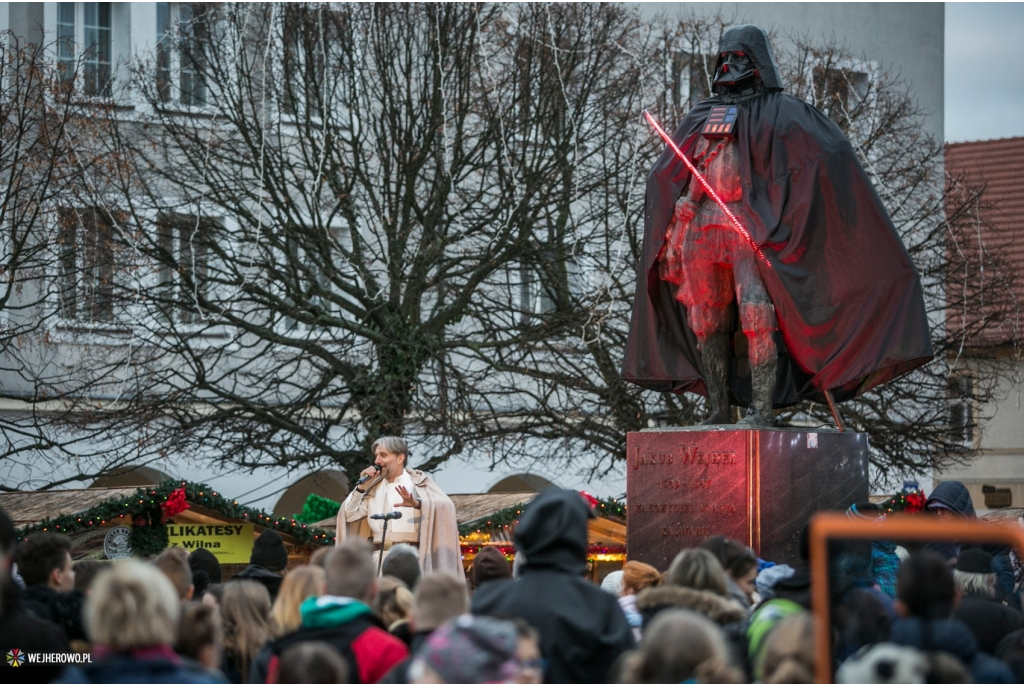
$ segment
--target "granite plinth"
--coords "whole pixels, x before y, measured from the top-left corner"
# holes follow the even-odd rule
[[[665,570],[680,549],[695,546],[710,535],[723,534],[748,544],[762,559],[791,564],[799,562],[799,538],[802,527],[815,511],[843,509],[868,497],[868,443],[866,434],[825,430],[812,431],[790,428],[755,430],[703,427],[649,430],[627,434],[627,556]]]

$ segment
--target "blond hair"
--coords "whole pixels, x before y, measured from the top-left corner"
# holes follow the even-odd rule
[[[814,618],[809,612],[785,617],[769,632],[765,641],[763,669],[765,683],[814,683],[815,658],[814,645]]]
[[[724,569],[716,556],[706,549],[698,548],[689,548],[682,551],[674,559],[664,577],[665,584],[691,588],[699,590],[707,590],[721,596],[727,596],[727,581]]]
[[[374,602],[374,609],[386,628],[390,629],[395,623],[406,619],[413,604],[413,595],[402,581],[391,576],[384,576],[379,579],[377,595]]]
[[[648,587],[658,587],[662,582],[662,576],[655,567],[645,563],[631,560],[626,562],[623,568],[623,574],[622,579],[623,589],[629,589],[638,594],[642,590]]]
[[[167,576],[178,593],[179,599],[183,601],[187,599],[189,593],[189,589],[193,587],[191,567],[188,562],[188,554],[183,548],[173,547],[165,550],[153,560],[152,564]]]
[[[469,611],[469,597],[466,584],[454,576],[440,572],[433,572],[423,576],[418,583],[414,594],[413,611],[413,621],[416,631],[432,630],[449,620]]]
[[[652,683],[683,682],[689,680],[710,683],[736,683],[743,682],[742,674],[731,665],[728,647],[720,628],[703,616],[688,610],[680,609],[668,609],[658,613],[646,631],[637,651],[628,657],[624,664],[620,682],[627,683]]]
[[[118,652],[165,645],[175,644],[181,608],[177,593],[167,576],[151,565],[135,561],[126,561],[115,566],[97,577],[83,610],[85,628],[92,642]]]
[[[249,667],[256,654],[271,636],[270,615],[271,605],[269,593],[265,586],[253,581],[245,580],[233,580],[225,584],[221,605],[224,632],[223,641],[224,650],[228,656],[236,659],[243,682],[248,682]]]
[[[326,575],[324,569],[318,566],[301,566],[290,571],[285,577],[271,611],[271,623],[274,635],[278,637],[298,629],[301,625],[300,605],[308,598],[323,596],[326,586]]]

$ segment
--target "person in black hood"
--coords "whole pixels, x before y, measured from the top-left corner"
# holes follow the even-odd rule
[[[960,481],[945,481],[938,484],[926,501],[925,509],[940,516],[949,515],[958,515],[964,518],[971,519],[976,518],[976,513],[968,489]]]
[[[570,490],[552,488],[542,492],[528,505],[521,518],[514,537],[516,547],[525,554],[527,561],[518,579],[493,580],[481,586],[472,597],[471,613],[507,618],[521,618],[538,630],[541,637],[541,650],[548,663],[544,682],[606,682],[611,666],[622,653],[635,645],[628,622],[614,597],[582,578],[586,570],[587,522],[594,514],[579,494]]]
[[[258,582],[266,587],[270,595],[272,602],[276,597],[281,585],[288,561],[288,554],[283,539],[275,530],[266,530],[256,538],[250,558],[250,564],[241,572],[232,578],[232,580],[250,580]]]
[[[926,548],[939,554],[952,565],[963,549],[980,548],[991,556],[991,572],[996,574],[994,597],[1001,602],[1013,592],[1015,582],[1010,555],[1010,548],[1002,545],[979,545],[948,542],[949,543],[930,543]],[[954,517],[974,521],[977,517],[968,488],[960,481],[945,481],[938,484],[925,502],[925,511],[941,519],[948,517]]]

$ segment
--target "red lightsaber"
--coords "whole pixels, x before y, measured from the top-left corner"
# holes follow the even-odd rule
[[[765,264],[771,268],[771,264],[754,241],[749,233],[693,164],[647,110],[643,110],[643,114],[647,120],[674,152],[680,158],[707,193],[725,213],[729,218],[737,231],[746,239],[755,252]]]

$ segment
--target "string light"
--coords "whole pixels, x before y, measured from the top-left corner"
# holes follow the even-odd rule
[[[187,481],[166,481],[156,488],[141,488],[133,494],[101,503],[78,515],[63,515],[28,526],[19,531],[19,541],[38,531],[56,530],[69,534],[124,519],[126,515],[134,519],[133,548],[138,556],[147,556],[158,553],[167,547],[167,533],[161,509],[175,491],[184,490],[184,501],[202,504],[213,511],[246,521],[258,521],[266,527],[285,531],[300,543],[327,545],[334,541],[336,537],[329,538],[321,529],[309,526],[294,518],[272,516],[260,511],[239,505],[238,500],[229,500],[202,484],[194,484]]]

